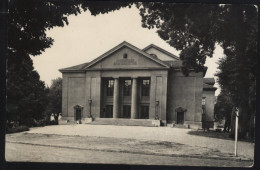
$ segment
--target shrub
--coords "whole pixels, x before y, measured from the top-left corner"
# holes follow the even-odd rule
[[[21,125],[23,126],[18,126],[14,128],[10,128],[8,127],[6,128],[6,132],[7,134],[12,133],[16,133],[25,131],[29,131],[29,127],[27,126]]]

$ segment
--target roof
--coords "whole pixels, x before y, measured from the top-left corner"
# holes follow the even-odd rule
[[[72,71],[83,71],[86,66],[88,66],[89,62],[81,64],[66,68],[60,69],[59,71],[63,72]]]
[[[149,54],[143,51],[131,44],[125,41],[124,41],[118,45],[105,53],[99,57],[90,62],[85,68],[88,68],[96,63],[101,60],[102,60],[107,57],[111,54],[123,47],[126,46],[131,49],[135,51],[152,60],[168,68],[168,65],[166,64],[161,60],[152,56]]]
[[[181,60],[177,61],[171,61],[173,60],[169,61],[170,60],[166,61],[162,61],[165,63],[169,66],[173,68],[181,68],[182,66],[182,61]]]
[[[215,84],[215,79],[213,78],[203,78],[203,82],[206,84],[213,85]]]
[[[142,50],[142,51],[146,51],[151,48],[153,47],[154,48],[166,54],[175,59],[180,60],[179,57],[178,57],[175,55],[157,46],[153,44],[151,44],[149,45]]]
[[[214,91],[218,88],[212,86],[212,85],[207,84],[203,83],[203,90],[210,91]]]
[[[85,63],[77,65],[71,67],[65,68],[58,70],[61,72],[84,72],[93,65],[102,60],[121,48],[125,46],[130,48],[130,49],[134,50],[139,53],[148,58],[158,63],[166,68],[168,68],[181,69],[182,65],[182,61],[176,56],[164,50],[159,47],[152,44],[148,46],[142,50],[125,41],[124,41],[118,45],[90,62]],[[149,48],[153,47],[165,53],[166,53],[176,59],[178,59],[174,61],[170,60],[163,61],[145,52],[145,50],[149,49]],[[214,82],[215,84],[214,78],[204,78],[205,83],[214,85]],[[205,76],[206,71],[204,71],[204,75],[202,76]]]

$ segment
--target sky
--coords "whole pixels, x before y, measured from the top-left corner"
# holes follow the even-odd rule
[[[58,70],[64,68],[91,61],[122,42],[126,41],[141,49],[151,44],[154,44],[178,56],[180,52],[176,50],[159,37],[155,29],[151,30],[141,27],[141,17],[137,8],[133,6],[132,8],[121,8],[120,10],[97,16],[91,16],[89,11],[84,12],[76,16],[72,15],[68,17],[69,25],[62,27],[56,27],[47,31],[47,36],[52,37],[54,41],[53,45],[38,56],[32,57],[35,69],[40,74],[40,79],[44,81],[46,85],[51,86],[51,80],[63,76]],[[217,60],[223,56],[223,51],[221,47],[217,46],[215,52],[212,58],[208,58],[205,65],[209,67],[205,76],[206,77],[213,77],[217,70]],[[214,85],[219,88],[214,95],[218,95],[220,91],[218,84]]]

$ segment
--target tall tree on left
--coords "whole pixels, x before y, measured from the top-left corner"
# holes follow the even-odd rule
[[[62,27],[69,24],[67,17],[72,14],[77,15],[83,11],[90,10],[91,14],[96,15],[129,6],[132,4],[125,2],[116,3],[106,2],[91,2],[76,0],[29,0],[25,2],[20,0],[9,0],[8,36],[7,76],[7,120],[18,120],[23,124],[27,124],[26,120],[32,118],[37,119],[41,118],[46,102],[45,84],[41,81],[38,73],[34,70],[33,63],[30,57],[40,55],[47,48],[51,47],[54,41],[51,37],[46,37],[46,30],[57,26]]]

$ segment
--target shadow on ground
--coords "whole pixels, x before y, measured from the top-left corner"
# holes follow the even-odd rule
[[[191,135],[201,136],[213,138],[216,138],[228,140],[233,140],[235,139],[231,137],[231,133],[227,132],[217,132],[212,130],[206,131],[205,132],[202,130],[199,130],[195,131],[189,131],[188,134]],[[254,141],[254,139],[253,138],[250,138],[246,139],[239,139],[239,141],[241,141],[253,143]]]

